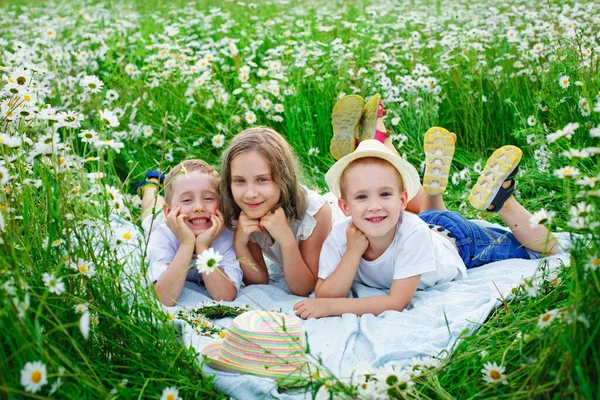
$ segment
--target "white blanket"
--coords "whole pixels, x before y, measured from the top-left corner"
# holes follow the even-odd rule
[[[401,312],[387,311],[378,316],[366,315],[359,317],[352,314],[315,320],[304,321],[303,327],[308,336],[311,353],[322,358],[323,364],[338,377],[344,377],[353,366],[360,362],[367,362],[378,368],[390,363],[401,365],[408,363],[411,357],[436,356],[450,349],[464,330],[473,331],[485,322],[492,310],[502,304],[500,292],[505,299],[511,298],[511,289],[519,285],[523,276],[529,278],[536,274],[540,264],[539,260],[510,259],[469,270],[467,279],[437,285],[426,290],[417,292],[408,308]],[[216,374],[215,383],[217,389],[236,399],[273,398],[290,399],[311,398],[302,394],[292,393],[279,393],[273,380],[246,375],[221,372],[205,366],[204,373]],[[251,308],[279,310],[293,314],[293,305],[304,298],[289,294],[278,266],[271,269],[272,282],[268,285],[254,285],[244,288],[232,305],[250,304]],[[193,307],[204,301],[210,301],[205,289],[188,282],[179,300],[181,305]],[[197,349],[214,340],[197,334],[186,324],[183,328],[183,340]],[[385,294],[383,291],[355,284],[352,290],[354,296],[362,297]],[[568,263],[568,256],[564,253],[547,258],[551,269],[562,263]],[[557,234],[563,249],[569,245],[568,234]],[[231,318],[214,321],[225,328],[231,323]],[[176,311],[177,306],[168,311]]]

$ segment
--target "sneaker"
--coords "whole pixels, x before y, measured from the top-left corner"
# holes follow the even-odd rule
[[[430,195],[440,195],[444,193],[447,187],[450,167],[455,149],[455,137],[446,129],[439,127],[432,127],[426,133],[424,138],[425,166],[423,176],[423,187],[425,192]]]
[[[481,210],[487,210],[492,204],[495,208],[488,211],[499,212],[505,202],[512,194],[515,188],[515,183],[514,178],[518,172],[518,168],[522,155],[522,151],[517,147],[508,145],[497,149],[488,160],[469,196],[469,202],[475,208]],[[510,188],[503,188],[502,185],[506,181],[512,181]]]
[[[149,186],[153,186],[160,189],[164,183],[165,174],[157,170],[149,170],[145,175],[143,180],[139,182],[135,185],[135,191],[137,195],[141,198],[143,194],[144,187]],[[151,179],[155,179],[159,181],[158,183]]]
[[[358,137],[358,126],[361,118],[364,100],[361,96],[355,95],[350,95],[344,97],[337,102],[332,111],[332,115],[333,137],[330,144],[330,151],[333,157],[337,160],[346,155],[351,153],[355,150]]]

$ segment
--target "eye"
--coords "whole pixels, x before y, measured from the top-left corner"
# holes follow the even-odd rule
[[[238,184],[240,184],[244,182],[243,179],[241,179],[237,178],[239,179],[235,179],[234,178],[233,183]]]
[[[204,200],[207,201],[211,201],[215,199],[211,197],[210,197],[205,197]]]
[[[268,180],[267,178],[263,177],[259,178],[256,180],[261,183],[267,182]]]
[[[379,196],[383,197],[387,197],[392,196],[392,193],[390,192],[384,192]]]
[[[185,203],[191,202],[191,199],[187,198],[189,199],[183,199],[182,202]]]
[[[363,194],[359,195],[357,195],[356,198],[356,200],[363,200],[367,199],[367,196]]]

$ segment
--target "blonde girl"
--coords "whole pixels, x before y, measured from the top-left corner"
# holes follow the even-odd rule
[[[245,284],[268,284],[269,276],[263,254],[282,267],[285,280],[292,294],[307,297],[314,289],[318,274],[319,257],[323,243],[330,232],[332,224],[332,211],[326,199],[300,184],[300,174],[297,160],[287,141],[274,130],[264,127],[246,129],[234,138],[224,153],[222,161],[222,179],[220,184],[225,224],[234,231],[234,248],[243,271]]]

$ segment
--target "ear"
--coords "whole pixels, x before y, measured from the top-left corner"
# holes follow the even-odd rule
[[[340,198],[338,200],[338,206],[344,215],[348,217],[350,216],[350,213],[348,209],[348,205],[345,201],[344,199]]]
[[[168,204],[163,204],[163,212],[165,216],[166,217],[167,217],[171,210],[167,205]]]
[[[401,197],[401,201],[400,210],[403,211],[406,209],[408,202],[408,193],[406,189],[404,189]]]

